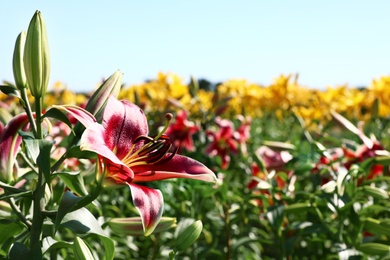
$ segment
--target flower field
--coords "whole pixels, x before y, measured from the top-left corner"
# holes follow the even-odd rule
[[[390,257],[390,202],[389,198],[390,132],[390,77],[378,78],[365,88],[342,86],[317,90],[300,85],[297,75],[279,76],[268,87],[238,79],[215,83],[193,78],[188,83],[175,74],[159,73],[156,78],[140,84],[127,86],[122,83],[122,73],[117,71],[88,93],[76,93],[59,81],[47,90],[47,63],[45,39],[34,39],[45,34],[42,17],[38,11],[33,17],[25,39],[26,47],[21,48],[17,41],[14,56],[15,81],[5,82],[0,88],[0,231],[0,258],[21,259],[352,259],[384,259]],[[34,53],[34,41],[41,43],[39,55]]]

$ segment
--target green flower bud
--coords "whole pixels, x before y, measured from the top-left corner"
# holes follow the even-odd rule
[[[132,217],[130,218],[114,218],[108,221],[108,225],[113,233],[121,235],[132,236],[145,236],[144,232],[141,217]],[[173,227],[176,227],[176,218],[162,217],[153,232],[153,233],[157,233],[165,231]]]
[[[16,85],[18,89],[26,88],[27,87],[26,76],[24,66],[23,58],[26,39],[26,33],[27,32],[23,31],[18,35],[15,45],[13,57],[13,71],[15,82]]]
[[[94,93],[89,100],[87,104],[85,109],[89,112],[94,115],[97,121],[101,121],[103,112],[108,100],[109,96],[112,95],[115,97],[119,96],[120,89],[122,85],[122,81],[123,73],[118,70],[113,74],[106,80],[104,82]]]
[[[36,10],[36,12],[32,18],[27,32],[25,47],[24,52],[24,65],[27,81],[27,83],[32,95],[36,98],[42,97],[46,92],[49,80],[50,72],[50,58],[47,34],[46,30],[46,26],[43,18],[40,12]]]
[[[202,222],[199,220],[197,220],[190,225],[177,235],[176,240],[174,247],[175,251],[183,251],[190,247],[197,240],[201,233],[203,228]]]

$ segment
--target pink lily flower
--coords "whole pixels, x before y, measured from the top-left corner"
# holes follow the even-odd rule
[[[237,153],[239,144],[236,138],[236,134],[233,123],[229,120],[216,117],[216,122],[219,127],[218,131],[215,132],[211,131],[206,132],[210,139],[211,139],[211,143],[206,147],[206,153],[210,156],[220,156],[222,160],[221,169],[227,169],[229,165],[230,161],[230,153]]]
[[[184,148],[189,151],[194,151],[195,149],[192,138],[192,135],[199,131],[199,127],[195,125],[195,123],[187,120],[188,114],[185,110],[182,110],[177,113],[176,118],[174,123],[170,124],[168,128],[165,133],[168,136],[174,141],[175,146],[180,148]]]
[[[0,181],[7,183],[15,179],[14,174],[14,165],[18,150],[22,141],[22,137],[18,134],[18,130],[23,129],[27,125],[28,121],[28,116],[24,113],[16,116],[5,126],[0,122]]]
[[[147,120],[142,110],[134,104],[125,100],[119,101],[111,96],[104,111],[102,124],[96,122],[87,125],[81,139],[81,149],[98,153],[98,166],[103,177],[115,184],[121,184],[128,185],[131,191],[133,202],[140,214],[146,236],[151,234],[161,218],[163,210],[163,200],[162,193],[158,190],[137,184],[142,182],[156,181],[173,178],[186,178],[212,182],[216,181],[215,174],[203,164],[193,159],[170,152],[172,141],[166,136],[161,134],[154,138],[148,137],[148,129]]]
[[[247,154],[247,148],[246,144],[250,137],[251,123],[251,118],[249,117],[245,117],[239,114],[238,119],[241,123],[241,125],[239,125],[236,131],[237,138],[239,142],[241,147],[241,151],[243,154]]]

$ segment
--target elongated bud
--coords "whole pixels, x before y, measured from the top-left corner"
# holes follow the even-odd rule
[[[26,76],[24,66],[24,60],[23,62],[25,44],[26,40],[26,33],[27,32],[23,31],[18,35],[15,45],[13,56],[13,71],[15,82],[16,85],[18,89],[26,88],[27,87]]]
[[[115,97],[118,97],[122,83],[123,73],[118,70],[113,74],[94,92],[92,96],[89,100],[87,104],[85,109],[89,112],[94,115],[97,121],[101,121],[103,112],[109,98],[111,94]]]
[[[202,222],[199,220],[197,220],[183,230],[176,238],[174,249],[177,251],[183,251],[190,247],[197,240],[201,233],[203,228]]]
[[[46,30],[46,26],[43,17],[39,11],[36,11],[30,22],[29,27],[27,33],[25,46],[24,53],[24,66],[26,75],[27,83],[32,95],[36,98],[42,97],[46,92],[49,80],[50,74],[50,58],[47,34]]]
[[[108,226],[110,227],[111,231],[119,235],[134,236],[144,236],[145,234],[143,229],[142,220],[140,217],[132,217],[130,218],[114,218],[108,221]],[[153,232],[153,233],[157,233],[165,231],[176,226],[176,218],[162,217]]]

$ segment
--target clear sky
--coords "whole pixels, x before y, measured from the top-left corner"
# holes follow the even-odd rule
[[[51,84],[59,79],[74,91],[91,91],[103,77],[108,77],[119,68],[124,74],[124,83],[128,85],[141,83],[156,76],[159,71],[176,73],[186,81],[192,76],[208,79],[213,82],[242,78],[254,83],[268,85],[281,74],[299,73],[299,84],[313,88],[321,88],[346,84],[352,87],[368,85],[373,79],[390,74],[390,1],[381,0],[369,1],[350,0],[338,1],[259,1],[200,0],[194,1],[101,1],[97,0],[67,1],[4,1],[0,1],[0,80],[13,81],[12,66],[12,54],[17,35],[23,30],[27,30],[29,22],[35,11],[40,9],[46,22],[51,53]]]

